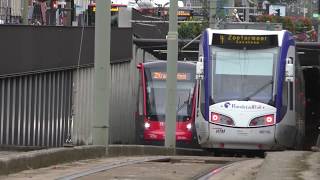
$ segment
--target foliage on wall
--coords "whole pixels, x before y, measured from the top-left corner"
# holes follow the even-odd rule
[[[288,16],[282,17],[278,16],[266,15],[262,15],[257,17],[257,22],[264,22],[281,23],[284,29],[289,31],[293,34],[297,41],[317,41],[317,33],[314,28],[311,19],[307,17],[298,17]]]
[[[196,37],[200,34],[201,34],[204,29],[208,27],[208,24],[206,23],[191,23],[186,21],[180,24],[179,25],[178,32],[180,40],[181,39],[192,39]]]

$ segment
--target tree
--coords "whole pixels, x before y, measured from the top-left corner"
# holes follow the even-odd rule
[[[204,29],[208,27],[208,23],[189,23],[187,20],[186,22],[180,23],[178,30],[179,38],[182,39],[192,39],[196,37],[200,34],[201,34]]]

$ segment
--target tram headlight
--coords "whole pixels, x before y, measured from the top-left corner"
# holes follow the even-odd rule
[[[190,123],[188,123],[186,127],[187,127],[188,130],[191,130],[192,128],[192,124]]]
[[[255,118],[252,120],[251,121],[249,125],[250,127],[259,126],[267,126],[274,125],[275,123],[274,119],[274,115],[272,114],[268,114],[270,115],[266,115],[259,117]]]
[[[151,128],[150,127],[150,123],[146,122],[145,123],[144,125],[145,129]]]
[[[211,112],[211,115],[210,122],[214,123],[219,124],[230,126],[234,126],[234,122],[230,117],[223,115],[213,112]]]

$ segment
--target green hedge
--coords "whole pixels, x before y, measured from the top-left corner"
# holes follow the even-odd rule
[[[201,34],[204,29],[208,27],[208,24],[206,23],[196,23],[185,21],[187,22],[180,23],[179,26],[178,30],[179,38],[182,39],[192,39],[196,37],[200,34]]]
[[[260,22],[269,22],[278,23],[282,23],[283,27],[283,29],[285,29],[293,33],[294,34],[303,32],[308,31],[312,29],[312,22],[309,18],[305,17],[290,17],[286,16],[284,17],[268,15],[262,15],[257,17],[257,21]]]

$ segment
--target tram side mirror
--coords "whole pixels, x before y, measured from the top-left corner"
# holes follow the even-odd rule
[[[137,66],[137,69],[141,70],[142,66],[142,64],[140,62]]]
[[[204,75],[203,68],[204,70],[203,66],[203,62],[202,61],[198,61],[196,65],[196,79],[199,80],[203,79],[203,73]]]
[[[294,58],[290,57],[286,59],[285,74],[285,81],[288,82],[293,82],[294,80],[294,70],[293,59]]]

